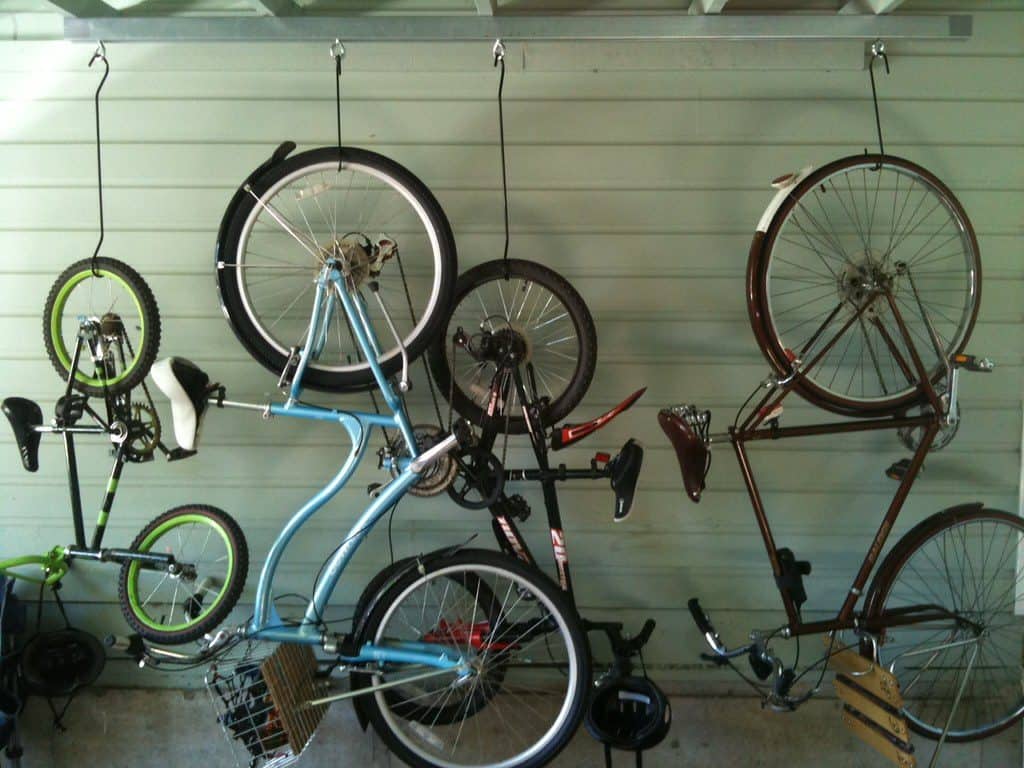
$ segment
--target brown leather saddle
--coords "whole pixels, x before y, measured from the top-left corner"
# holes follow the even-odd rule
[[[705,480],[710,464],[710,453],[707,442],[700,432],[702,424],[705,428],[710,419],[710,412],[700,412],[693,406],[687,406],[660,410],[658,417],[659,425],[668,437],[676,453],[686,493],[694,502],[698,502],[705,487]]]

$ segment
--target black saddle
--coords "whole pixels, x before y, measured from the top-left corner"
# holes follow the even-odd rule
[[[38,452],[41,434],[34,428],[41,426],[43,422],[41,407],[33,401],[19,397],[10,397],[3,400],[2,409],[11,425],[23,464],[27,471],[34,472],[38,469]]]
[[[609,464],[611,485],[616,495],[616,502],[614,516],[616,522],[623,520],[628,516],[633,502],[637,483],[643,460],[643,446],[631,437],[624,445],[619,453]]]

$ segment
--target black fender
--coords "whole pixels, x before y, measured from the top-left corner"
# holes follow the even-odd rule
[[[230,223],[237,208],[246,194],[245,187],[252,184],[262,175],[285,159],[290,153],[294,151],[297,145],[291,141],[285,141],[278,146],[269,158],[252,171],[239,186],[228,203],[221,220],[219,227],[215,246],[215,274],[220,274],[216,269],[216,265],[221,261],[223,245],[225,241]],[[224,304],[220,289],[220,282],[218,278],[217,282],[218,296],[223,311]]]
[[[357,602],[351,637],[353,645],[358,648],[366,642],[367,621],[383,596],[397,581],[413,570],[422,570],[428,564],[438,559],[450,557],[466,545],[461,544],[439,549],[429,553],[397,560],[379,571],[367,584]],[[365,731],[370,723],[363,704],[364,696],[353,696],[351,700],[360,726]],[[369,674],[352,672],[350,676],[350,690],[355,691],[367,688],[371,683]]]
[[[916,525],[900,538],[888,553],[876,570],[865,599],[864,616],[870,616],[881,607],[876,605],[881,586],[891,578],[891,570],[904,558],[906,550],[916,545],[921,538],[927,531],[945,523],[949,519],[955,519],[959,516],[978,512],[984,508],[983,502],[970,502],[952,506],[930,515]]]

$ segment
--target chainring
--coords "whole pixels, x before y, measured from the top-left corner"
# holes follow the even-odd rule
[[[950,424],[942,423],[929,449],[930,452],[940,450],[947,446],[956,435],[960,421],[961,411],[958,403],[956,407],[955,420]],[[911,451],[916,451],[920,444],[925,431],[924,427],[901,427],[897,432],[898,437],[904,446]],[[932,413],[932,407],[923,405],[914,415],[923,415]],[[938,393],[945,407],[947,398],[944,392],[940,391]]]
[[[131,419],[128,426],[129,436],[127,443],[127,454],[130,461],[144,461],[151,457],[160,442],[161,432],[161,423],[157,411],[152,407],[143,403],[131,403]]]
[[[448,487],[448,494],[455,503],[464,508],[472,510],[484,509],[493,505],[502,494],[505,477],[504,469],[500,460],[491,452],[475,447],[469,447],[455,454],[453,462],[459,470],[457,479]]]

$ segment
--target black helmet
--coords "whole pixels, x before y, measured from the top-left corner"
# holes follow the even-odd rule
[[[610,748],[635,751],[640,762],[639,753],[657,745],[665,738],[671,726],[671,709],[668,699],[658,686],[647,677],[629,676],[613,676],[602,682],[593,694],[585,718],[586,728],[594,738],[606,744],[606,759],[610,765]]]
[[[21,653],[21,675],[30,693],[48,697],[70,696],[79,688],[90,684],[98,678],[105,664],[105,654],[98,640],[91,634],[71,628],[36,634],[25,645]]]

